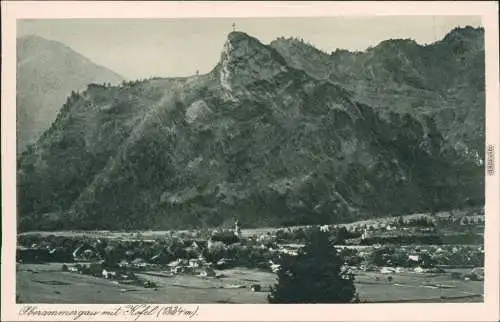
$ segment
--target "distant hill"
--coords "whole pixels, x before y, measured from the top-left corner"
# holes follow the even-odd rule
[[[17,39],[17,146],[18,154],[24,150],[27,145],[36,141],[43,131],[47,129],[55,119],[60,109],[72,91],[83,90],[87,84],[108,82],[115,83],[122,81],[123,77],[104,67],[98,65],[60,42],[52,41],[36,36],[26,36]]]
[[[246,227],[329,223],[396,214],[443,210],[484,204],[484,42],[483,29],[461,28],[452,31],[441,41],[425,46],[406,40],[388,40],[364,52],[354,53],[343,51],[324,53],[301,41],[281,38],[267,45],[242,32],[230,32],[215,69],[205,75],[172,79],[158,78],[116,86],[90,85],[84,92],[70,96],[50,129],[19,158],[19,210],[21,229],[167,229],[185,227],[213,227],[236,218]]]

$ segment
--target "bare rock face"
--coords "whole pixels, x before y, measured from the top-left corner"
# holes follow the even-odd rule
[[[243,32],[229,33],[218,64],[211,73],[186,79],[155,79],[115,86],[94,86],[68,99],[53,125],[20,157],[18,174],[21,229],[87,228],[142,228],[213,227],[237,217],[244,226],[324,224],[383,215],[440,210],[482,204],[484,200],[484,167],[477,157],[484,148],[484,134],[471,130],[484,128],[484,108],[481,87],[484,82],[484,63],[480,64],[482,31],[465,29],[454,31],[454,36],[424,47],[410,41],[389,41],[362,53],[337,52],[326,54],[300,41],[281,39],[267,46]],[[442,77],[438,87],[435,77]]]
[[[186,110],[186,121],[189,123],[193,123],[197,121],[197,120],[200,121],[204,119],[209,115],[212,114],[212,111],[206,103],[202,100],[200,100],[193,102]]]
[[[228,37],[223,49],[220,62],[220,83],[227,96],[234,101],[238,101],[235,96],[249,95],[247,87],[256,82],[270,82],[278,75],[288,71],[283,59],[273,48],[261,44],[257,39],[253,38],[242,32],[232,32]]]

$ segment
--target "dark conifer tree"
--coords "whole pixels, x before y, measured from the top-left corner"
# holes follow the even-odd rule
[[[318,229],[310,232],[306,244],[299,252],[297,256],[283,255],[278,263],[282,266],[278,272],[278,283],[272,288],[271,293],[268,297],[269,303],[347,303],[356,301],[357,296],[354,281],[354,275],[343,268],[344,264],[344,260],[339,252],[336,250],[328,232],[322,232]]]

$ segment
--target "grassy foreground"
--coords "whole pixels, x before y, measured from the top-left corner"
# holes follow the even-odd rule
[[[49,263],[47,264],[18,264],[16,278],[17,294],[21,303],[81,303],[98,304],[139,303],[239,303],[254,304],[267,303],[267,287],[275,282],[275,274],[256,269],[234,268],[218,272],[222,276],[217,278],[204,278],[187,275],[179,275],[168,277],[157,272],[143,272],[148,279],[157,283],[157,289],[150,289],[115,283],[101,278],[61,271],[61,264]],[[387,280],[389,275],[376,272],[356,272],[356,287],[363,302],[483,302],[483,281],[450,280],[449,274],[428,274],[409,273],[391,274],[392,281]],[[253,292],[249,286],[259,282],[263,287],[262,292]]]

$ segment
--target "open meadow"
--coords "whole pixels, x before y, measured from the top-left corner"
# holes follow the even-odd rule
[[[153,289],[119,283],[101,278],[70,272],[61,272],[61,264],[57,263],[47,264],[18,264],[17,273],[17,288],[18,300],[24,303],[99,303],[103,304],[130,303],[267,303],[267,288],[276,282],[276,274],[256,269],[236,268],[217,271],[217,277],[207,278],[191,275],[171,275],[155,271],[137,274],[156,283],[157,287]],[[376,272],[365,272],[357,271],[356,276],[356,285],[361,301],[376,302],[483,302],[483,285],[482,281],[472,281],[454,280],[450,278],[450,272],[440,274],[422,273],[408,273],[384,274]],[[261,292],[253,292],[250,285],[260,283],[263,287]],[[393,281],[387,280],[390,275]]]

